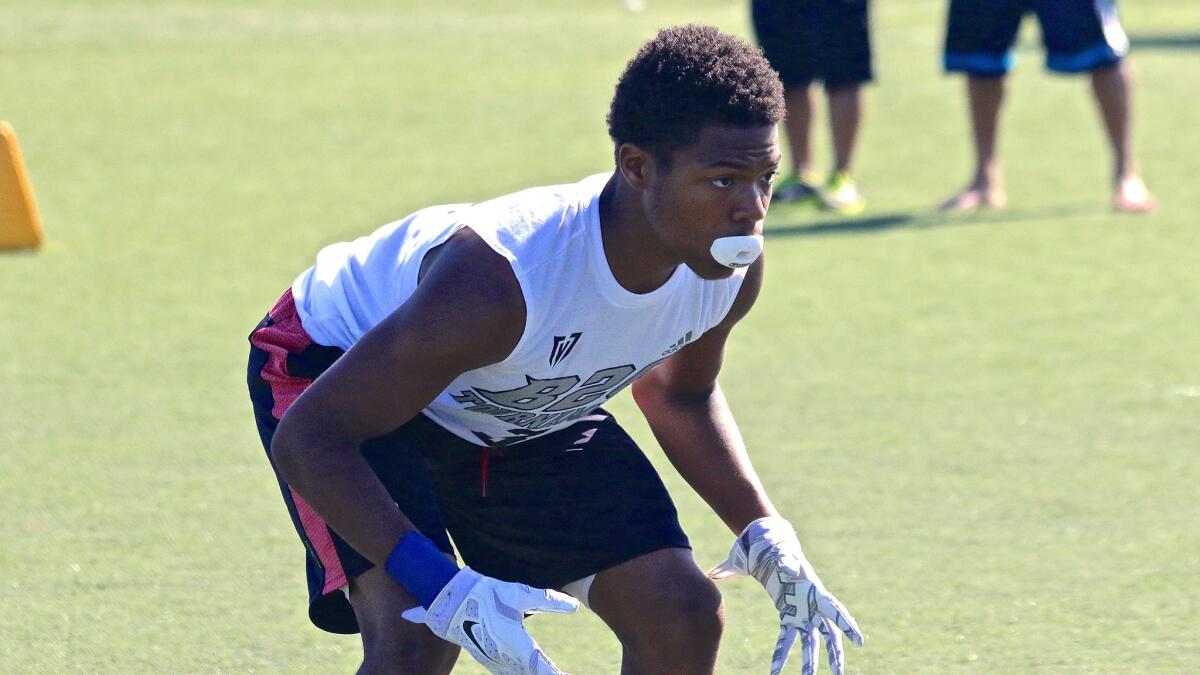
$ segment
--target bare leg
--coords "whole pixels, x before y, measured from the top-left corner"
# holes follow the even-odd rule
[[[1004,207],[1006,199],[995,147],[998,132],[999,113],[1003,102],[1005,85],[1004,77],[987,77],[968,75],[967,86],[976,161],[974,177],[967,187],[943,203],[939,210],[946,211],[969,211],[984,207]]]
[[[830,126],[835,157],[834,171],[850,173],[852,168],[853,155],[863,112],[861,85],[852,84],[827,92]]]
[[[351,581],[351,602],[360,626],[364,649],[364,661],[358,672],[362,675],[392,674],[401,675],[430,675],[450,673],[459,653],[459,647],[434,635],[425,625],[412,623],[400,617],[402,612],[416,606],[417,602],[381,568],[375,567]]]
[[[1091,83],[1113,154],[1114,178],[1113,207],[1121,211],[1139,213],[1152,211],[1155,206],[1154,201],[1146,189],[1132,153],[1131,109],[1132,75],[1126,61],[1091,71]]]
[[[787,110],[786,127],[793,172],[802,177],[812,171],[812,158],[810,142],[810,131],[812,124],[814,102],[812,89],[809,85],[802,88],[790,88],[786,91],[785,100]]]
[[[601,572],[596,577],[588,596],[591,608],[614,632],[623,647],[622,675],[711,675],[714,671],[724,617],[720,593],[698,568],[688,549],[662,549]]]

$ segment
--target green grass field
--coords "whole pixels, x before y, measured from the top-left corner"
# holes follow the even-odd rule
[[[320,633],[304,617],[303,556],[257,439],[244,389],[245,335],[322,245],[362,234],[425,204],[483,199],[528,185],[571,181],[611,165],[603,118],[616,76],[636,47],[662,25],[702,20],[748,36],[747,7],[729,0],[650,0],[646,13],[631,15],[612,1],[480,2],[16,0],[0,5],[0,117],[15,125],[49,237],[43,251],[0,256],[0,673],[348,672],[360,659],[357,639]],[[938,71],[944,1],[875,2],[876,70],[859,162],[870,210],[852,221],[777,206],[768,217],[768,282],[758,308],[735,334],[722,381],[774,500],[798,524],[808,555],[869,636],[847,659],[851,673],[1200,673],[1200,399],[1199,97],[1200,13],[1173,0],[1126,1],[1124,21],[1135,42],[1138,154],[1162,209],[1150,217],[1117,216],[1107,210],[1109,162],[1085,80],[1046,75],[1032,24],[1021,49],[1001,138],[1011,199],[1009,210],[965,219],[936,216],[931,207],[965,181],[970,162],[962,84]],[[752,580],[724,585],[729,617],[719,673],[766,673],[777,628],[769,600]],[[593,614],[536,618],[530,628],[560,665],[577,674],[618,672],[618,645]],[[704,566],[722,559],[732,537],[667,467],[627,396],[613,406],[662,468]],[[482,673],[464,658],[456,672]]]

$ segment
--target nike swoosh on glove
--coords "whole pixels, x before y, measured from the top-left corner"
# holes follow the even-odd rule
[[[554,590],[535,589],[523,584],[504,582],[481,575],[465,566],[447,584],[431,604],[428,610],[418,607],[405,611],[401,617],[416,623],[425,623],[437,636],[459,645],[487,670],[497,675],[565,675],[545,655],[523,625],[525,616],[542,612],[569,613],[579,609],[578,600]]]

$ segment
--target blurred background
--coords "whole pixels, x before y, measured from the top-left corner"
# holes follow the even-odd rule
[[[617,0],[188,1],[11,0],[0,6],[0,116],[17,130],[47,236],[42,249],[0,254],[0,672],[348,672],[361,657],[357,638],[320,633],[306,619],[303,557],[255,432],[244,384],[246,335],[321,246],[357,236],[426,205],[480,200],[532,185],[570,182],[613,165],[603,117],[623,63],[661,26],[702,21],[753,40],[747,3],[724,0],[649,0],[640,12]],[[941,72],[945,0],[882,0],[872,4],[876,82],[870,86],[855,166],[868,209],[852,217],[781,203],[767,217],[767,284],[756,311],[734,332],[722,381],[764,480],[831,590],[848,605],[869,637],[866,648],[847,654],[849,673],[1084,672],[1186,673],[1200,671],[1200,501],[1200,264],[1199,194],[1200,9],[1174,0],[1130,0],[1119,5],[1133,46],[1136,152],[1160,209],[1146,217],[1115,214],[1109,206],[1110,160],[1086,80],[1046,74],[1035,24],[1024,25],[1000,134],[1010,206],[967,216],[939,214],[935,207],[967,179],[972,163],[963,82]],[[724,585],[728,617],[719,673],[765,673],[778,629],[772,606],[757,584],[744,579]],[[531,630],[558,664],[576,674],[619,672],[618,645],[594,614],[532,620]],[[612,409],[644,444],[675,496],[702,567],[722,560],[733,537],[670,470],[627,396]],[[824,165],[829,146],[822,117],[813,134]],[[482,673],[464,657],[456,672]]]

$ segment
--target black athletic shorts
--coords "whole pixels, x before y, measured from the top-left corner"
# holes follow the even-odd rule
[[[822,80],[827,91],[871,81],[873,77],[869,29],[868,0],[753,0],[751,7],[753,25],[764,55],[779,74],[786,88],[804,88],[815,80]]]
[[[394,431],[362,445],[363,455],[407,517],[443,551],[452,552],[450,536],[466,564],[486,576],[552,589],[662,548],[691,548],[671,498],[651,463],[610,414],[600,409],[563,430],[503,448],[486,448],[463,440],[421,415]],[[267,451],[280,418],[301,393],[343,353],[341,349],[314,344],[301,325],[289,290],[251,334],[248,385],[261,440]],[[341,588],[373,565],[342,539],[276,474],[284,500],[306,549],[310,620],[321,629],[337,633],[357,633],[357,620]]]
[[[944,70],[965,72],[981,76],[1001,76],[1012,68],[1015,58],[1012,50],[1023,17],[1032,10],[1038,17],[1046,50],[1046,68],[1063,73],[1084,72],[1116,63],[1128,52],[1129,42],[1118,20],[1115,0],[950,0],[944,55]]]

